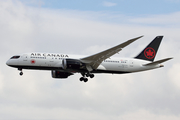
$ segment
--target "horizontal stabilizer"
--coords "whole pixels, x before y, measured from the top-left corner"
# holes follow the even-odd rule
[[[174,59],[172,58],[167,58],[165,59],[159,60],[154,62],[143,65],[143,66],[147,66],[156,65],[167,61],[171,59]]]

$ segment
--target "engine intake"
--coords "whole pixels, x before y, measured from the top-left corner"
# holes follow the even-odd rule
[[[68,72],[62,72],[54,70],[52,70],[51,73],[53,78],[68,78],[68,76],[73,75],[72,73]]]
[[[69,69],[76,70],[79,69],[77,70],[81,69],[85,69],[86,68],[84,62],[83,64],[80,60],[72,59],[63,59],[62,61],[62,65],[63,69]]]

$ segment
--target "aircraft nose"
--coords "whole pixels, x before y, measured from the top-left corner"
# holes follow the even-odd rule
[[[6,63],[6,65],[10,66],[8,65],[10,65],[10,61],[8,60]]]

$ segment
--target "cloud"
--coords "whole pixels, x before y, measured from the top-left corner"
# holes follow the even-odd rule
[[[179,76],[178,72],[180,69],[180,63],[176,63],[176,65],[175,63],[169,71],[169,76],[171,79],[174,85],[179,89],[180,89],[180,80],[179,82],[180,74]]]
[[[37,7],[41,8],[40,7],[45,4],[43,1],[44,0],[18,0],[20,1],[24,4],[31,6]]]
[[[130,21],[135,23],[138,24],[154,25],[156,26],[158,25],[170,27],[176,27],[180,26],[179,22],[180,18],[179,15],[180,17],[180,12],[175,12],[177,13],[172,13],[164,15],[154,15],[146,17],[138,18],[130,19]],[[169,18],[169,19],[166,18],[170,17]]]
[[[103,4],[103,6],[108,7],[116,6],[118,4],[116,3],[104,1]]]
[[[179,118],[179,116],[175,116],[163,115],[159,115],[161,116],[152,113],[148,111],[144,110],[140,109],[142,110],[138,110],[138,111],[126,114],[124,116],[120,117],[120,119],[127,120],[133,119],[137,119],[142,120],[144,118],[147,120],[153,120],[151,119],[156,120],[161,120],[159,119],[163,120],[161,119],[166,120],[171,120],[169,119],[178,120]]]
[[[153,26],[148,25],[148,19],[152,19],[152,23],[157,21],[150,16],[142,18],[145,24],[140,23],[136,25],[134,21],[129,21],[129,16],[124,16],[126,24],[101,21],[97,16],[102,16],[105,14],[101,12],[93,13],[95,12],[85,12],[69,10],[54,10],[27,6],[18,1],[14,2],[10,1],[0,1],[0,17],[4,19],[0,19],[0,42],[0,56],[2,56],[0,60],[1,71],[0,72],[0,104],[1,108],[0,113],[0,119],[75,119],[123,119],[127,120],[132,118],[143,119],[180,119],[179,108],[180,110],[179,102],[180,96],[178,78],[179,55],[180,49],[179,45],[180,41],[179,28],[175,26],[170,27],[166,26],[162,27],[161,25]],[[11,56],[16,54],[35,51],[80,54],[90,55],[105,49],[123,42],[134,37],[144,35],[146,36],[124,49],[116,56],[121,57],[133,57],[139,53],[155,36],[160,34],[165,36],[158,52],[156,60],[168,57],[174,57],[174,59],[165,63],[165,67],[160,69],[138,73],[122,75],[98,74],[92,79],[85,83],[79,81],[80,73],[72,76],[65,80],[52,79],[50,71],[44,71],[24,70],[24,76],[19,76],[18,70],[6,66],[5,63]],[[171,23],[169,14],[162,17]],[[113,15],[109,18],[114,19],[117,15]],[[96,19],[90,19],[89,14]],[[103,19],[109,19],[107,16]],[[177,21],[175,25],[179,25]],[[135,16],[133,19],[136,20]]]
[[[4,92],[3,91],[4,84],[3,86],[4,83],[4,81],[3,83],[4,77],[3,75],[0,70],[0,93]]]

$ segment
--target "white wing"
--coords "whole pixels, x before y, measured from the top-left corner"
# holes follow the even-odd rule
[[[81,61],[87,64],[87,68],[88,70],[97,69],[98,67],[102,62],[104,60],[108,58],[122,50],[122,48],[126,47],[127,46],[138,39],[144,36],[142,36],[132,39],[129,40],[123,43],[111,48],[96,54],[95,55],[91,55],[91,56],[80,59]]]

